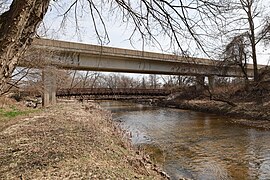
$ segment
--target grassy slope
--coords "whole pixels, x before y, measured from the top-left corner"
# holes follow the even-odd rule
[[[88,105],[74,104],[61,104],[59,106],[31,114],[27,117],[22,117],[11,119],[6,124],[6,121],[0,121],[0,160],[0,179],[11,179],[15,178],[30,179],[128,179],[165,179],[160,174],[153,170],[153,166],[145,161],[143,157],[136,154],[133,150],[129,149],[124,139],[121,139],[121,131],[110,120],[110,113],[104,111],[98,108],[93,104]]]

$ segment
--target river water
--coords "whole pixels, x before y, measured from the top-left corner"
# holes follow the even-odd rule
[[[149,107],[141,105],[129,103],[109,102],[102,102],[101,105],[113,112],[113,119],[121,123],[122,128],[128,131],[132,134],[132,143],[136,146],[143,147],[150,155],[152,160],[161,165],[167,174],[173,179],[185,178],[198,179],[237,179],[241,180],[250,179],[270,179],[270,131],[266,131],[245,127],[231,123],[229,118],[215,115],[177,109],[154,107]]]

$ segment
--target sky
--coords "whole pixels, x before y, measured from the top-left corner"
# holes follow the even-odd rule
[[[76,42],[80,42],[90,44],[100,44],[98,38],[91,20],[91,16],[89,16],[89,12],[85,9],[78,13],[77,20],[75,20],[73,13],[68,14],[66,19],[67,20],[63,21],[63,16],[61,16],[65,11],[72,1],[70,0],[66,0],[61,4],[56,3],[50,6],[49,10],[39,30],[39,35],[46,38],[62,40]],[[178,49],[170,49],[169,43],[169,39],[161,35],[157,36],[158,41],[163,45],[163,50],[156,44],[149,42],[147,43],[142,41],[140,36],[138,34],[134,36],[134,38],[131,42],[129,39],[133,31],[132,26],[129,26],[122,22],[120,17],[116,16],[117,12],[111,14],[106,7],[102,7],[104,19],[106,25],[106,29],[108,33],[110,41],[108,41],[103,45],[115,47],[148,51],[158,52],[173,53],[178,52]],[[208,57],[202,51],[198,50],[194,42],[188,39],[183,38],[182,41],[184,49],[191,52],[191,56],[202,57]],[[259,44],[257,48],[258,52],[258,64],[268,64],[270,60],[270,48],[263,45]],[[216,40],[210,39],[208,44],[222,45],[222,40],[220,37],[216,37]],[[101,21],[97,21],[98,29],[102,37],[104,30],[101,25]],[[215,54],[212,54],[214,59]],[[269,7],[268,3],[267,5],[268,9]]]

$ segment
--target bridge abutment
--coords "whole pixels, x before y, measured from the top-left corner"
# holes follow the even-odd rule
[[[47,68],[44,68],[42,73],[43,83],[43,90],[42,103],[43,107],[45,107],[56,104],[56,88],[57,90],[56,81],[56,76],[54,72],[54,68],[50,67],[45,67]]]

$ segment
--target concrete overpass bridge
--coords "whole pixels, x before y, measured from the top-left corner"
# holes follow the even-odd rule
[[[204,82],[204,77],[208,76],[210,86],[213,86],[215,76],[228,77],[242,77],[243,75],[239,67],[237,66],[228,66],[222,62],[208,59],[190,57],[186,57],[174,55],[159,53],[148,52],[124,49],[93,45],[45,39],[34,39],[29,51],[35,54],[23,58],[26,60],[21,62],[20,66],[27,66],[27,62],[36,61],[31,58],[38,58],[43,60],[39,62],[39,66],[44,67],[44,84],[45,88],[44,93],[44,105],[56,102],[55,101],[56,91],[56,85],[55,78],[51,72],[51,67],[54,66],[66,69],[82,70],[97,71],[117,72],[138,73],[153,74],[176,75],[183,75],[196,76],[200,85]],[[253,70],[251,65],[247,65],[247,73],[249,77],[253,77]]]
[[[243,75],[240,68],[237,66],[229,66],[220,61],[191,57],[186,57],[175,55],[159,53],[141,51],[94,45],[45,39],[34,39],[30,50],[40,54],[38,58],[42,57],[44,65],[53,65],[61,68],[79,70],[99,71],[116,72],[137,73],[152,74],[175,75],[185,75],[196,76],[200,75],[207,76],[237,77],[242,77]],[[253,75],[253,70],[252,65],[247,65],[247,73],[251,78]]]

